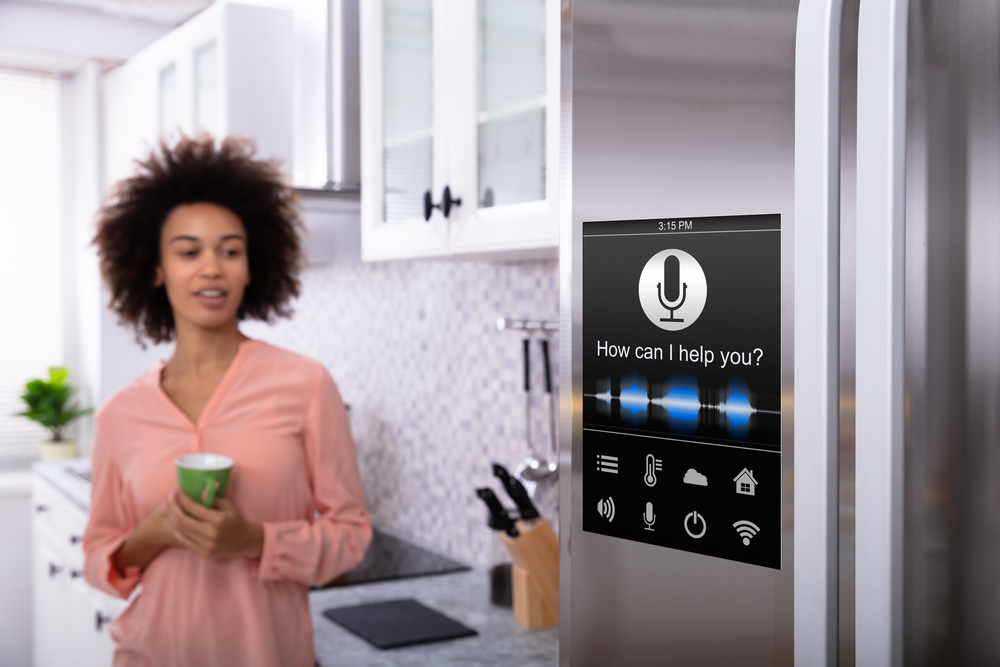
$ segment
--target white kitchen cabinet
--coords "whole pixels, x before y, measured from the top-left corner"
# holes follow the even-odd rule
[[[114,645],[108,633],[109,624],[126,607],[126,602],[109,596],[90,587],[82,578],[83,560],[81,541],[87,518],[86,513],[51,483],[37,475],[33,480],[32,492],[34,557],[33,572],[33,595],[34,661],[35,667],[72,665],[80,667],[106,667],[111,664]]]
[[[555,256],[559,234],[559,86],[560,2],[553,0],[382,0],[361,3],[362,207],[362,249],[364,260],[485,254],[508,258]],[[425,220],[427,196],[436,207]],[[455,203],[445,207],[445,187]]]
[[[111,184],[133,172],[135,159],[146,155],[160,138],[175,139],[180,131],[190,135],[204,130],[218,137],[229,135],[252,137],[257,143],[259,156],[279,159],[289,171],[292,164],[292,60],[292,15],[290,10],[223,1],[215,3],[105,76],[106,183]]]

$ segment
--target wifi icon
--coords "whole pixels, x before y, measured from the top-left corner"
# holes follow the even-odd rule
[[[615,505],[613,500],[610,496],[607,500],[599,500],[597,507],[599,514],[610,522],[615,518]]]
[[[751,540],[756,534],[760,532],[760,528],[753,523],[747,520],[741,520],[734,523],[733,525],[742,539],[744,545],[749,545]]]

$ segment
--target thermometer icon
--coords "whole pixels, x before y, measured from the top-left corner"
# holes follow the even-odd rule
[[[644,481],[647,486],[651,487],[655,486],[657,480],[655,472],[662,470],[662,460],[655,458],[653,454],[648,454],[646,458]]]

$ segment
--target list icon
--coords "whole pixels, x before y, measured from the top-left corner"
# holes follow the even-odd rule
[[[597,455],[597,467],[599,472],[617,474],[618,472],[618,463],[619,457],[607,455]]]

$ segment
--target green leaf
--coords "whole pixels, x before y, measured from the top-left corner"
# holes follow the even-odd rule
[[[69,373],[68,369],[61,367],[49,367],[50,383],[57,387],[62,387],[68,377]]]

